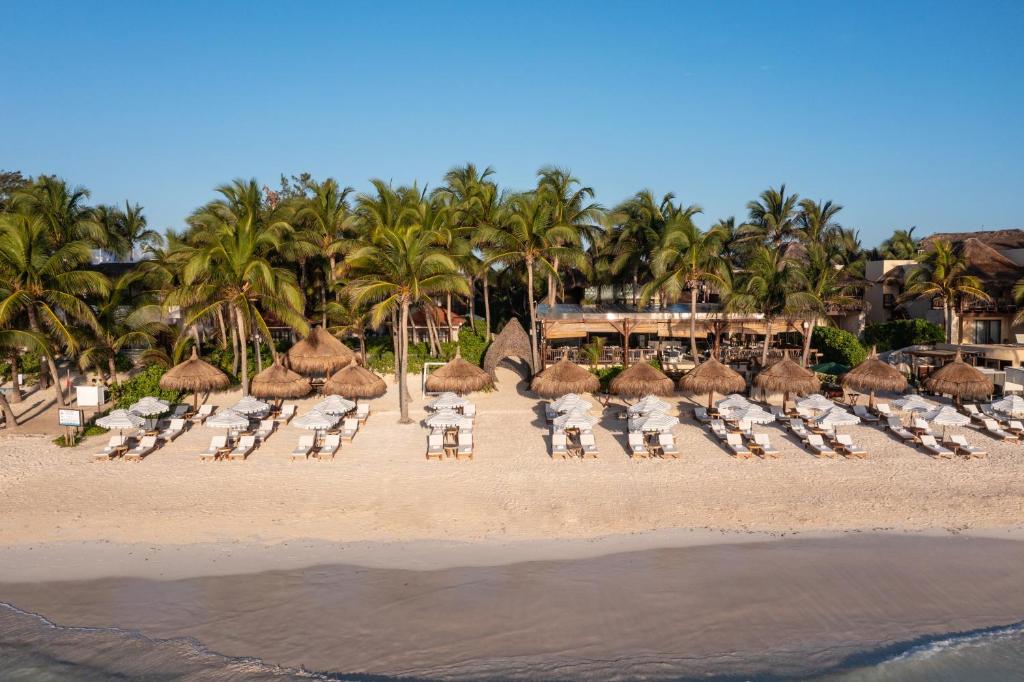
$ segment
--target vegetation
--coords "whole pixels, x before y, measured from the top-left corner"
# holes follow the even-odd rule
[[[858,365],[867,357],[867,352],[858,340],[856,336],[849,332],[833,327],[820,327],[814,330],[811,341],[821,354],[821,363],[827,363],[832,362],[851,367]]]
[[[863,345],[867,347],[875,346],[879,352],[883,352],[921,344],[932,344],[945,341],[945,332],[941,326],[919,319],[896,320],[878,324],[867,325],[862,334]]]
[[[151,396],[171,402],[177,402],[182,396],[176,391],[165,391],[159,387],[159,381],[166,371],[163,367],[151,366],[146,368],[128,380],[110,388],[111,397],[116,407],[126,409],[132,404],[147,396]]]

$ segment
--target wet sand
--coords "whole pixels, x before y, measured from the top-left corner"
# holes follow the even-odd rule
[[[1013,623],[1024,618],[1024,542],[988,538],[854,535],[842,538],[813,538],[638,551],[590,558],[416,571],[335,565],[251,574],[158,581],[128,578],[52,583],[0,583],[0,599],[64,625],[109,626],[137,630],[152,638],[193,637],[211,650],[231,656],[255,656],[273,664],[317,670],[464,679],[483,677],[620,679],[644,675],[659,677],[762,673],[799,674],[832,667],[851,654],[918,637]]]

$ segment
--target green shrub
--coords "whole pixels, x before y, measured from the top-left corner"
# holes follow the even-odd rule
[[[619,365],[597,368],[591,368],[591,373],[598,377],[600,384],[600,390],[606,393],[610,392],[610,382],[614,379],[624,370],[624,366]]]
[[[159,380],[167,370],[157,365],[151,365],[140,372],[130,379],[117,385],[110,387],[110,393],[116,407],[125,409],[145,396],[151,396],[172,402],[180,401],[181,395],[178,391],[167,391],[159,388]]]
[[[395,363],[392,338],[388,335],[366,338],[367,363],[374,372],[381,374],[394,373]],[[463,359],[473,364],[480,366],[487,348],[486,331],[483,323],[477,323],[473,329],[465,325],[460,331],[458,344]],[[426,362],[446,362],[455,356],[456,342],[443,342],[439,356],[432,355],[428,343],[409,344],[409,374],[417,374],[421,372]]]
[[[866,358],[867,352],[855,336],[851,333],[835,327],[816,327],[812,335],[812,347],[818,349],[821,355],[821,362],[834,362],[851,367],[856,366]]]
[[[908,320],[896,320],[883,323],[866,325],[862,337],[865,347],[877,346],[877,351],[882,352],[914,345],[940,343],[945,341],[945,334],[942,326],[918,318]]]

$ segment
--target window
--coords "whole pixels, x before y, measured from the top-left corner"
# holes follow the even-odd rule
[[[934,310],[944,310],[943,299],[940,297],[934,297],[931,302],[931,308]]]
[[[895,307],[895,298],[896,298],[894,294],[883,294],[883,308],[887,309],[891,309]]]
[[[975,320],[973,323],[974,343],[979,344],[996,344],[1001,343],[1001,320]]]

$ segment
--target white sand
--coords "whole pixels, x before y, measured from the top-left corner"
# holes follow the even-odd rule
[[[586,538],[669,529],[781,533],[802,531],[885,530],[999,530],[1024,526],[1024,446],[997,443],[971,428],[963,430],[971,441],[990,450],[983,460],[934,460],[867,425],[848,428],[856,440],[870,451],[870,460],[819,460],[799,448],[777,425],[761,427],[783,453],[779,460],[737,461],[688,417],[674,430],[683,456],[678,460],[631,461],[625,454],[624,421],[615,420],[611,406],[595,432],[601,455],[597,460],[551,461],[539,400],[526,394],[513,371],[499,370],[499,391],[477,395],[476,456],[475,461],[425,461],[426,429],[420,424],[398,426],[396,391],[373,403],[373,414],[354,442],[345,444],[334,462],[291,461],[288,454],[303,431],[285,426],[246,462],[201,462],[196,455],[218,431],[199,426],[140,463],[94,463],[91,456],[107,439],[98,437],[75,449],[56,448],[47,438],[8,434],[0,437],[0,544],[26,549],[44,543],[110,543],[168,545],[223,542],[280,543],[298,539],[336,543],[434,540],[453,542]],[[414,387],[413,418],[424,417],[418,386]],[[211,402],[230,406],[238,395],[218,394]],[[300,401],[300,414],[314,401]]]

